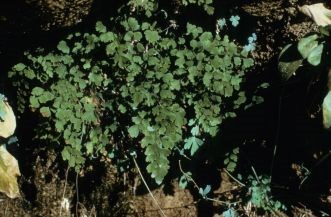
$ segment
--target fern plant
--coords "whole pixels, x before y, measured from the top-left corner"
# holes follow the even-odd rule
[[[229,172],[234,172],[237,166],[239,151],[239,147],[237,147],[235,148],[229,152],[225,154],[224,165]]]
[[[214,7],[212,6],[213,0],[181,0],[182,5],[187,6],[189,4],[197,4],[199,6],[203,6],[204,10],[210,15],[214,14]]]
[[[153,0],[131,0],[127,2],[131,9],[131,11],[140,11],[144,12],[147,17],[150,17],[157,11],[158,5],[157,1]],[[186,7],[186,6],[194,4],[203,7],[204,10],[210,15],[214,14],[214,7],[212,6],[213,0],[176,0],[179,5]]]
[[[128,3],[131,9],[131,11],[143,11],[147,17],[151,17],[154,12],[156,11],[157,7],[157,2],[154,1],[156,0],[130,0]]]
[[[261,208],[266,211],[274,213],[274,212],[282,210],[286,210],[286,207],[279,201],[275,200],[272,198],[271,189],[271,178],[267,176],[262,176],[256,177],[250,176],[248,177],[249,183],[249,189],[251,197],[250,202],[255,206],[258,208]]]
[[[172,33],[165,33],[156,23],[141,22],[131,16],[120,22],[123,32],[116,29],[110,29],[101,22],[97,22],[94,33],[75,33],[60,41],[56,49],[48,53],[41,49],[26,54],[26,62],[16,64],[9,74],[18,90],[21,110],[24,110],[25,98],[29,98],[29,108],[40,113],[46,119],[43,127],[39,129],[39,137],[57,142],[64,145],[62,156],[73,167],[79,170],[86,157],[92,157],[101,152],[110,152],[115,147],[122,147],[122,151],[134,149],[144,151],[147,164],[147,170],[157,183],[161,183],[169,169],[169,157],[176,146],[185,146],[193,155],[197,148],[196,143],[203,145],[197,137],[215,136],[223,120],[230,117],[235,117],[235,109],[240,108],[246,101],[245,93],[239,89],[243,80],[244,72],[253,65],[253,60],[248,57],[248,52],[227,37],[206,31],[199,27],[188,23],[185,34],[178,36]],[[187,139],[187,135],[190,130],[193,139]]]

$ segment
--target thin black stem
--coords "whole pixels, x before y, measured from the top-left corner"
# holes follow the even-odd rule
[[[270,178],[272,179],[273,170],[275,162],[275,160],[277,152],[279,140],[280,135],[281,119],[281,114],[282,102],[282,98],[284,90],[284,87],[281,87],[280,96],[279,95],[278,110],[277,125],[275,137],[274,142],[274,147],[272,159],[270,169]]]

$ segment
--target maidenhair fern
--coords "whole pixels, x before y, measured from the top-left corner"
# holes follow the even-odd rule
[[[30,109],[37,111],[45,118],[46,125],[39,129],[39,137],[49,139],[65,145],[61,155],[73,167],[80,168],[86,157],[91,157],[101,152],[109,152],[118,144],[124,145],[122,150],[141,149],[145,152],[148,173],[160,184],[169,170],[169,157],[176,146],[182,146],[194,154],[203,143],[202,136],[215,136],[223,119],[235,116],[235,108],[239,108],[246,100],[245,95],[240,89],[245,70],[253,65],[253,60],[247,57],[248,53],[232,41],[228,37],[206,31],[195,25],[187,24],[186,33],[181,36],[163,32],[156,23],[141,22],[130,16],[121,22],[124,33],[111,30],[101,22],[96,22],[96,31],[92,33],[76,33],[69,35],[66,39],[59,42],[57,49],[49,53],[42,50],[26,54],[27,61],[14,66],[10,75],[13,79],[13,84],[19,87],[20,101],[24,106],[24,99],[28,96]],[[186,138],[190,131],[192,137]]]

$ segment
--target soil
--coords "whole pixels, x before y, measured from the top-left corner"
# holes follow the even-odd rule
[[[298,5],[322,2],[330,5],[329,1],[307,0],[303,1],[291,0],[256,0],[254,1],[225,1],[218,4],[216,8],[221,8],[217,15],[222,16],[223,7],[230,8],[234,5],[241,18],[239,30],[247,35],[255,31],[258,37],[257,48],[253,55],[257,65],[248,76],[246,88],[249,92],[256,84],[267,82],[271,84],[271,88],[260,92],[266,102],[240,113],[238,118],[228,121],[222,126],[221,133],[208,147],[202,150],[195,162],[186,166],[194,169],[199,176],[196,181],[202,185],[213,183],[212,195],[216,198],[226,201],[240,200],[241,194],[247,194],[237,182],[225,172],[219,164],[219,160],[226,150],[218,148],[220,143],[234,146],[241,144],[242,157],[246,161],[240,162],[242,171],[250,171],[252,165],[260,174],[270,172],[270,165],[273,164],[273,194],[288,206],[287,212],[273,214],[269,216],[328,216],[331,211],[330,158],[328,158],[330,134],[322,129],[320,105],[325,90],[320,86],[323,81],[319,81],[309,86],[311,79],[307,79],[304,72],[295,76],[286,84],[281,83],[276,66],[279,51],[287,44],[297,40],[313,30],[317,30],[317,26],[305,16],[297,12]],[[19,160],[22,175],[19,179],[22,197],[14,200],[1,195],[0,202],[0,217],[17,217],[60,216],[123,216],[146,217],[163,216],[154,200],[150,195],[136,170],[124,173],[119,172],[109,159],[104,158],[97,162],[90,162],[81,174],[77,174],[67,168],[58,156],[59,150],[55,147],[47,147],[32,140],[34,121],[33,114],[28,114],[19,120],[17,134],[21,142],[19,146],[8,147],[9,151]],[[52,46],[72,28],[87,30],[109,8],[114,11],[118,5],[108,5],[102,1],[77,1],[77,10],[63,10],[64,1],[25,1],[15,0],[11,3],[0,7],[0,44],[1,72],[7,72],[12,65],[23,57],[20,51],[39,46]],[[201,200],[194,187],[183,190],[178,187],[178,171],[173,171],[167,183],[159,187],[153,186],[151,192],[167,217],[185,216],[218,217],[224,207],[215,202]],[[236,208],[246,216],[268,216],[253,209],[250,204]],[[2,73],[0,88],[9,98],[14,97],[13,91],[5,85],[6,73]],[[177,15],[178,7],[168,6],[174,10],[169,16],[178,17],[189,16],[196,12],[194,8]],[[274,163],[271,162],[275,143],[278,148]],[[305,180],[305,168],[310,168],[312,174]],[[63,13],[71,14],[71,20],[64,20]]]

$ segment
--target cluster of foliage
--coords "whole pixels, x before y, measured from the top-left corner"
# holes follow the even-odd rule
[[[252,192],[250,193],[251,197],[250,202],[251,202],[258,208],[262,208],[263,210],[273,212],[281,210],[286,210],[286,207],[280,202],[276,200],[273,200],[271,193],[271,178],[267,176],[262,176],[256,177],[250,176],[248,177],[250,189],[248,189]]]
[[[239,147],[237,147],[232,150],[232,151],[225,154],[224,164],[226,168],[229,172],[234,172],[237,166],[239,150]]]
[[[151,17],[154,11],[155,12],[157,9],[157,2],[153,0],[130,0],[128,3],[132,11],[143,11],[147,17]]]
[[[169,157],[174,149],[189,150],[192,156],[203,143],[203,138],[207,136],[215,136],[223,120],[229,117],[235,117],[235,109],[242,107],[246,100],[245,93],[239,89],[243,80],[244,72],[253,65],[253,60],[248,57],[248,51],[229,39],[227,35],[205,31],[200,27],[188,23],[184,34],[179,35],[165,30],[156,22],[152,23],[125,16],[110,20],[112,25],[120,27],[111,29],[97,21],[94,33],[83,33],[77,32],[60,41],[56,49],[49,52],[42,49],[26,53],[26,62],[16,64],[9,74],[13,81],[13,85],[18,87],[19,110],[24,111],[27,99],[32,110],[40,113],[45,119],[38,131],[38,137],[65,145],[62,153],[63,159],[67,160],[70,166],[79,170],[88,156],[92,158],[101,153],[117,153],[114,149],[127,153],[143,150],[148,164],[147,170],[157,183],[161,183],[169,169]],[[209,0],[204,4],[211,4]]]
[[[227,118],[236,116],[235,110],[247,106],[245,93],[240,88],[246,70],[253,66],[253,60],[247,55],[255,49],[257,37],[254,32],[248,39],[248,44],[241,46],[220,33],[227,21],[223,18],[217,21],[215,32],[204,31],[201,27],[188,23],[184,33],[166,31],[156,22],[151,23],[150,18],[157,7],[154,0],[148,1],[129,1],[130,10],[143,10],[149,21],[125,16],[111,20],[110,28],[100,21],[96,23],[94,32],[90,33],[77,32],[69,35],[66,39],[59,42],[56,49],[49,51],[40,48],[34,51],[26,52],[26,62],[16,64],[9,74],[18,90],[18,105],[21,112],[25,111],[27,104],[31,110],[39,113],[44,119],[37,131],[37,138],[57,143],[63,148],[62,157],[69,165],[79,171],[87,159],[104,153],[114,160],[119,159],[118,164],[125,162],[137,153],[144,152],[148,171],[157,183],[161,184],[170,167],[169,156],[177,149],[184,157],[187,151],[192,157],[204,143],[206,137],[216,135],[222,122]],[[270,182],[261,177],[261,182],[254,181],[248,182],[252,204],[266,210],[279,209],[279,202],[270,200]],[[203,199],[213,200],[207,196],[211,191],[211,184],[201,188],[194,182],[191,172],[186,172],[180,179],[180,187],[185,188],[191,181]],[[224,163],[229,172],[234,172],[238,162],[239,147],[226,154]],[[202,5],[208,14],[213,14],[212,0],[182,0],[183,5],[193,4]],[[236,15],[230,17],[229,21],[234,28],[239,24],[240,17]],[[229,215],[233,213],[232,209],[228,209]]]
[[[215,32],[206,32],[200,27],[188,23],[185,32],[181,35],[164,30],[157,22],[152,23],[126,17],[110,21],[112,25],[121,27],[110,29],[101,22],[97,22],[93,33],[83,33],[77,32],[60,41],[56,50],[48,51],[40,49],[26,53],[26,61],[15,65],[9,74],[18,90],[19,111],[23,112],[27,105],[27,98],[31,110],[39,113],[45,120],[37,130],[38,138],[57,143],[63,148],[62,155],[69,165],[79,171],[87,158],[93,158],[101,153],[105,153],[114,160],[119,159],[117,165],[125,163],[130,155],[143,151],[148,164],[147,170],[157,183],[161,183],[169,169],[169,158],[174,149],[179,150],[184,156],[187,151],[192,157],[202,145],[206,136],[215,136],[223,120],[229,117],[235,117],[235,111],[246,103],[245,93],[240,88],[245,71],[253,65],[253,60],[248,57],[249,52],[255,49],[256,34],[248,38],[248,45],[242,47],[230,40],[227,35],[221,35],[222,23],[217,21]],[[155,1],[129,1],[132,10],[141,10],[150,18],[156,9]],[[183,0],[182,5],[193,4],[203,5],[208,14],[212,14],[214,9],[210,0],[202,1]],[[228,170],[233,171],[237,162],[238,148],[228,155]],[[188,182],[194,182],[191,171],[181,177],[181,187],[185,188]],[[205,199],[211,199],[207,196],[212,188],[208,184],[205,188],[197,187],[200,195]],[[240,17],[236,15],[229,19],[233,28],[239,24]]]
[[[271,177],[266,175],[262,175],[258,176],[255,171],[256,170],[252,167],[253,175],[242,176],[241,174],[236,172],[238,169],[239,147],[237,147],[225,154],[224,165],[227,172],[234,179],[247,191],[247,196],[244,200],[245,203],[249,203],[253,204],[253,207],[260,209],[268,213],[274,213],[279,211],[283,211],[287,209],[286,206],[279,201],[274,199],[272,193],[271,185],[272,185],[271,181]],[[228,216],[230,213],[234,213],[234,208],[232,207],[223,213],[224,216]],[[237,176],[236,178],[232,175],[233,173]]]
[[[237,169],[239,149],[238,147],[225,154],[225,158],[224,162],[225,168],[226,173],[241,186],[240,191],[232,194],[236,194],[241,195],[242,200],[240,203],[247,204],[252,204],[255,209],[260,209],[267,213],[272,213],[276,214],[277,212],[287,210],[286,206],[279,201],[274,199],[272,194],[271,185],[271,177],[266,175],[257,176],[255,169],[251,167],[253,173],[246,176],[242,176],[241,174],[237,173],[237,178],[230,174],[234,174]],[[236,207],[238,203],[237,201],[221,201],[217,198],[212,198],[207,195],[211,192],[211,185],[207,185],[204,188],[199,186],[194,180],[191,172],[185,172],[181,169],[182,175],[179,180],[179,188],[186,188],[188,184],[192,184],[195,189],[197,189],[200,195],[203,199],[212,201],[219,202],[227,207],[227,210],[222,213],[222,216],[237,216]],[[240,193],[245,192],[244,194]]]
[[[183,142],[188,128],[192,127],[192,137],[186,140],[185,148],[196,149],[196,143],[201,146],[201,140],[196,139],[201,133],[215,136],[223,119],[235,116],[234,110],[246,101],[245,94],[239,90],[245,70],[253,65],[253,60],[247,57],[247,52],[241,49],[226,36],[215,35],[191,24],[187,24],[187,32],[181,37],[162,35],[162,31],[157,26],[146,22],[141,23],[131,17],[121,22],[126,33],[120,34],[109,30],[100,21],[96,25],[96,33],[70,34],[66,41],[61,41],[58,45],[58,50],[45,54],[40,50],[35,54],[27,53],[27,64],[20,63],[14,66],[9,77],[16,77],[14,84],[19,87],[24,96],[29,96],[30,106],[33,110],[37,110],[46,118],[53,121],[54,125],[49,126],[50,134],[54,128],[58,135],[51,135],[54,139],[61,137],[66,144],[62,154],[64,159],[68,160],[70,165],[79,168],[84,162],[83,153],[90,155],[105,149],[112,139],[113,135],[121,135],[144,148],[149,171],[159,184],[169,169],[168,157],[175,146]],[[30,92],[28,83],[35,83]],[[50,140],[50,136],[44,136]]]
[[[204,10],[210,15],[214,14],[214,7],[212,6],[213,0],[181,0],[182,5],[187,6],[189,4],[196,4],[200,6],[203,6]]]
[[[136,11],[136,10],[144,12],[146,16],[151,17],[153,13],[157,10],[158,6],[157,5],[157,1],[153,0],[130,0],[128,3],[128,4],[131,8],[132,11]],[[196,4],[194,5],[202,6],[206,12],[210,15],[214,14],[214,7],[212,6],[213,0],[178,0],[177,3],[178,4],[182,6],[187,6],[191,4]]]

